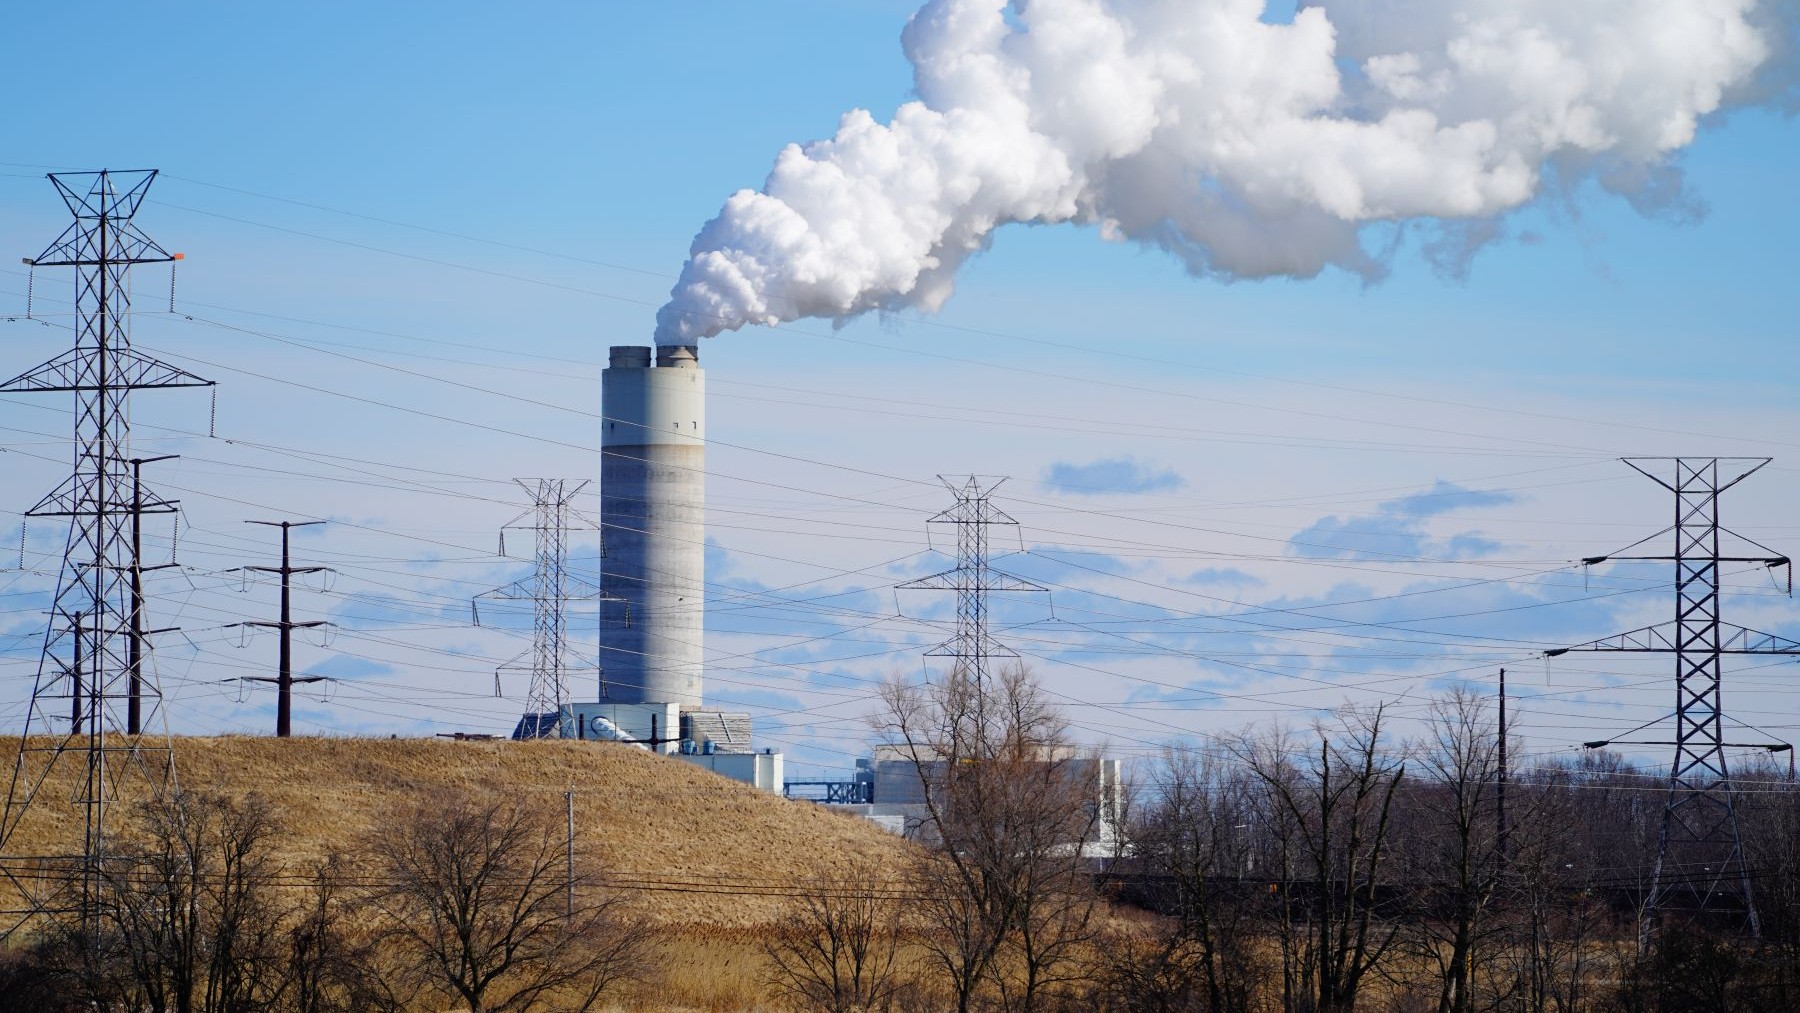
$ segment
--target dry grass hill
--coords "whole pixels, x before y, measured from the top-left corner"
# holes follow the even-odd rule
[[[274,805],[287,833],[282,860],[292,868],[306,867],[329,850],[351,851],[368,830],[445,789],[481,789],[518,793],[562,817],[565,790],[574,789],[577,852],[632,889],[633,903],[665,927],[728,936],[779,920],[787,909],[790,886],[812,875],[844,868],[853,856],[892,857],[896,868],[910,846],[865,821],[807,802],[788,801],[678,761],[622,746],[558,741],[488,742],[423,739],[231,737],[174,739],[177,777],[184,787],[239,797],[259,793]],[[80,850],[80,811],[69,802],[83,759],[78,753],[66,755],[6,849],[7,857],[64,854]],[[18,740],[0,740],[0,753],[12,756]]]

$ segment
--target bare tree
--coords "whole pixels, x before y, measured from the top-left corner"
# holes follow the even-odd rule
[[[1418,884],[1415,915],[1411,920],[1419,939],[1418,956],[1437,967],[1439,984],[1438,1013],[1473,1013],[1477,1002],[1477,977],[1504,927],[1489,917],[1500,888],[1503,865],[1498,803],[1499,763],[1498,731],[1482,698],[1460,686],[1432,702],[1424,739],[1416,750],[1416,772],[1406,837],[1409,878]],[[1530,814],[1518,810],[1514,818],[1529,825]]]
[[[1051,1000],[1065,998],[1093,976],[1086,954],[1095,936],[1097,899],[1088,870],[1087,845],[1098,842],[1105,800],[1096,759],[1079,755],[1071,744],[1067,726],[1023,665],[1001,671],[998,701],[1007,708],[1007,728],[1030,730],[1009,736],[999,755],[988,762],[988,778],[996,780],[1004,801],[996,844],[1015,856],[1013,931],[1005,942],[995,978],[1004,1010],[1032,1013]]]
[[[1571,772],[1548,766],[1515,782],[1518,809],[1529,816],[1510,821],[1504,888],[1513,895],[1499,915],[1508,932],[1500,958],[1509,970],[1493,991],[1521,1013],[1577,1013],[1591,1008],[1591,987],[1601,946],[1617,924],[1596,884],[1596,864],[1603,856],[1590,827],[1592,809],[1606,809],[1607,798],[1593,790],[1602,786],[1575,779]],[[1629,933],[1634,948],[1636,933]]]
[[[1399,931],[1393,920],[1378,917],[1395,793],[1404,777],[1404,765],[1384,743],[1384,709],[1369,710],[1346,710],[1335,724],[1315,726],[1316,748],[1301,748],[1295,736],[1276,732],[1241,739],[1233,748],[1261,785],[1259,819],[1273,840],[1280,898],[1275,923],[1283,961],[1284,1008],[1303,1013],[1345,1013],[1353,1009],[1365,980],[1389,955]]]
[[[921,942],[950,985],[959,1013],[967,1013],[987,985],[1006,1009],[1029,1013],[1087,976],[1079,961],[1094,936],[1094,896],[1082,869],[1084,845],[1095,836],[1104,800],[1098,797],[1098,767],[1071,747],[1063,720],[1025,669],[1015,666],[982,683],[959,668],[929,686],[896,682],[885,686],[879,726],[899,750],[917,776],[926,816],[919,833],[935,849],[919,870],[920,913],[927,926]]]
[[[592,882],[574,883],[580,900],[571,906],[563,838],[546,814],[509,798],[448,795],[434,799],[375,835],[370,844],[370,859],[382,884],[369,899],[384,923],[385,937],[418,985],[442,990],[473,1013],[521,1013],[553,1003],[560,1010],[588,1011],[608,987],[639,972],[645,957],[646,936],[622,912],[615,894]]]
[[[798,893],[799,906],[792,921],[763,945],[771,966],[770,983],[773,991],[797,1009],[833,1013],[871,1013],[888,1009],[903,981],[898,957],[900,933],[895,923],[899,912],[890,894],[877,885],[887,870],[873,862],[860,860],[844,873],[814,878]]]
[[[28,1010],[34,1013],[71,1013],[105,1007],[82,982],[79,976],[70,974],[70,953],[62,939],[48,936],[25,946],[13,946],[0,951],[0,1010]]]
[[[1800,846],[1800,787],[1791,779],[1790,768],[1777,767],[1765,757],[1761,763],[1748,764],[1738,771],[1738,781],[1745,789],[1739,796],[1745,831],[1746,863],[1758,873],[1753,879],[1772,982],[1770,1008],[1792,1008],[1800,1005]]]
[[[920,897],[921,945],[948,982],[958,1013],[969,1013],[1010,928],[1012,898],[1005,881],[1006,869],[996,868],[988,849],[970,849],[960,816],[977,804],[978,785],[957,768],[988,751],[993,732],[985,725],[985,703],[979,700],[974,680],[956,672],[935,687],[891,680],[882,690],[883,712],[876,719],[916,774],[927,815],[915,832],[934,848],[920,858],[911,878]]]
[[[287,984],[281,1008],[292,1013],[386,1013],[403,1009],[406,1003],[390,988],[389,976],[382,973],[379,946],[356,933],[355,924],[361,920],[352,894],[345,887],[345,858],[335,853],[314,865],[303,901],[295,911],[287,935]]]
[[[155,1013],[251,1013],[269,1008],[280,998],[284,982],[279,943],[282,914],[274,899],[276,869],[270,856],[276,824],[268,805],[255,795],[244,801],[178,790],[136,808],[124,835],[101,864],[103,887],[96,904],[107,931],[87,952],[115,968],[111,980],[130,983],[127,1002]]]
[[[325,1013],[396,1010],[402,1006],[373,968],[371,946],[351,943],[345,923],[356,921],[356,911],[342,901],[335,874],[316,877],[311,904],[295,905],[276,860],[279,826],[268,804],[255,795],[243,800],[189,791],[177,791],[138,805],[100,863],[101,889],[89,898],[72,897],[68,906],[76,915],[50,924],[34,956],[40,978],[58,983],[58,991],[77,1007],[170,1013]]]
[[[1207,746],[1170,749],[1162,759],[1155,794],[1132,824],[1132,849],[1147,874],[1169,885],[1172,926],[1148,945],[1138,943],[1147,973],[1128,968],[1123,981],[1147,1008],[1186,1008],[1238,1013],[1251,1010],[1258,973],[1252,943],[1247,879],[1254,870],[1250,786],[1240,774],[1220,762]]]

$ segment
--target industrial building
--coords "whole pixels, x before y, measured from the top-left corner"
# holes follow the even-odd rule
[[[786,784],[787,795],[833,805],[871,820],[891,832],[916,839],[930,836],[925,793],[942,778],[947,760],[919,760],[917,748],[886,744],[876,746],[871,757],[857,759],[853,781],[793,781]],[[1085,756],[1065,747],[1052,760],[1065,765],[1066,775],[1078,782],[1085,794],[1090,792],[1095,815],[1093,830],[1082,846],[1084,853],[1096,858],[1114,857],[1123,839],[1124,799],[1122,762],[1116,759]]]
[[[557,737],[622,743],[689,762],[774,793],[783,790],[783,756],[754,748],[750,715],[704,707],[705,377],[694,345],[613,346],[602,379],[601,537],[603,545],[598,699],[561,705],[555,719]]]

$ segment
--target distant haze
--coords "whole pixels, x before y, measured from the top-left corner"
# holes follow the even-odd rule
[[[1671,158],[1690,143],[1707,114],[1777,98],[1776,76],[1787,71],[1789,10],[1777,0],[1334,0],[1302,8],[1289,24],[1265,24],[1263,0],[932,0],[911,18],[902,35],[918,95],[884,124],[862,109],[846,112],[833,138],[784,147],[760,190],[739,190],[699,233],[669,303],[658,312],[657,341],[668,343],[805,317],[846,318],[872,310],[938,309],[951,294],[957,269],[1005,223],[1078,223],[1174,254],[1195,274],[1223,278],[1312,277],[1331,265],[1374,281],[1394,248],[1370,249],[1368,224],[1418,220],[1428,255],[1455,272],[1479,246],[1500,236],[1499,218],[1541,196],[1592,181],[1647,211],[1695,211]]]

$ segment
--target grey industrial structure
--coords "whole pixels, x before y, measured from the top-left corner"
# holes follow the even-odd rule
[[[917,748],[891,744],[876,745],[871,757],[857,759],[853,782],[821,781],[789,782],[788,795],[844,805],[845,810],[861,815],[895,833],[914,838],[931,837],[926,793],[944,777],[945,760],[918,759]],[[1053,760],[1061,764],[1067,776],[1090,792],[1095,806],[1092,830],[1082,845],[1083,853],[1100,859],[1114,856],[1122,849],[1125,799],[1122,764],[1118,759],[1082,755],[1064,746]]]
[[[653,367],[649,346],[613,346],[609,366],[602,373],[601,505],[604,558],[602,578],[601,699],[619,703],[670,703],[696,708],[702,704],[704,584],[705,375],[692,346],[658,347]]]
[[[824,801],[852,803],[854,810],[899,833],[916,833],[923,817],[923,786],[933,775],[892,746],[879,748],[872,759],[860,760],[854,782],[785,782],[782,754],[754,748],[749,715],[704,707],[705,527],[705,376],[695,346],[613,346],[602,377],[601,504],[602,561],[598,699],[564,704],[557,715],[557,735],[567,738],[618,742],[684,760],[769,791],[826,786]],[[1117,838],[1120,765],[1116,760],[1084,759],[1070,765],[1071,775],[1091,783],[1100,811],[1093,849],[1111,848]]]
[[[602,547],[598,699],[561,705],[556,722],[558,737],[617,742],[684,760],[775,793],[783,788],[783,755],[753,748],[750,715],[704,708],[705,377],[694,346],[613,346],[602,379],[601,537]]]

